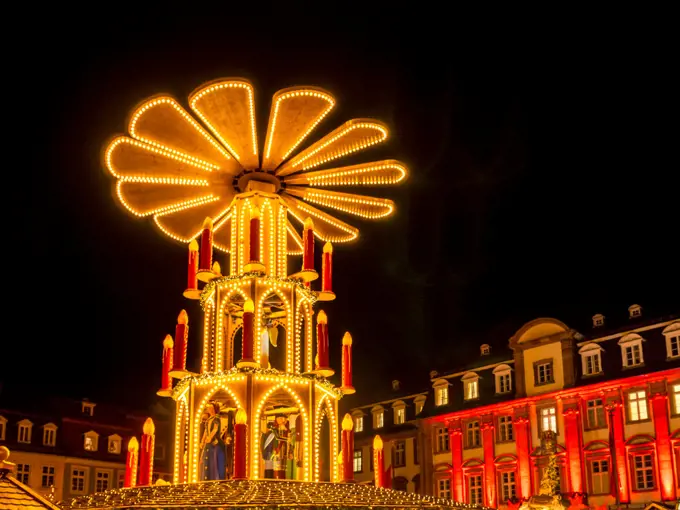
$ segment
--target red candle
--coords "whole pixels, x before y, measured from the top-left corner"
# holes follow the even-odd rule
[[[186,373],[186,367],[188,343],[188,316],[186,311],[182,310],[178,316],[175,335],[173,354],[173,366],[170,372],[171,377],[182,378]]]
[[[384,488],[385,486],[384,475],[385,477],[384,459],[383,442],[379,435],[376,435],[373,442],[373,455],[375,487]]]
[[[243,313],[242,342],[242,358],[238,364],[250,364],[254,363],[253,355],[254,333],[254,302],[248,298],[244,304]]]
[[[172,391],[172,380],[170,373],[173,363],[173,347],[174,343],[172,338],[170,335],[166,335],[163,344],[162,371],[162,376],[161,387],[157,393],[159,396],[169,396]]]
[[[246,479],[246,459],[247,453],[246,448],[247,426],[247,417],[246,413],[243,409],[239,408],[235,415],[234,436],[234,460],[233,479]]]
[[[346,394],[356,393],[352,385],[352,360],[351,356],[352,344],[352,338],[349,332],[346,332],[343,337],[342,342],[342,382],[341,389]]]
[[[155,439],[155,427],[151,418],[147,418],[143,426],[143,433],[141,442],[140,457],[139,482],[140,486],[150,485],[151,483],[153,472],[154,447]]]
[[[260,262],[260,212],[257,207],[253,207],[250,212],[250,231],[249,242],[250,240],[249,249],[249,262]]]
[[[323,248],[322,267],[322,292],[328,292],[332,293],[332,258],[333,250],[331,242],[326,242]]]
[[[353,428],[353,420],[349,414],[346,413],[342,421],[342,441],[343,467],[342,480],[346,482],[354,481],[353,460],[354,445]]]
[[[314,226],[311,217],[309,217],[304,221],[303,238],[303,270],[314,270]]]
[[[138,459],[139,445],[137,439],[133,436],[128,443],[128,450],[127,457],[124,480],[124,487],[135,487],[137,482]]]
[[[197,289],[197,278],[196,274],[198,270],[198,261],[199,255],[198,251],[199,249],[198,244],[194,238],[189,244],[188,274],[187,275],[187,290],[192,290]]]
[[[329,356],[328,347],[329,343],[328,336],[328,330],[327,317],[324,311],[320,310],[317,316],[317,347],[318,365],[317,369],[323,376],[329,376],[333,374],[333,372],[329,367]]]
[[[213,232],[213,222],[210,217],[206,217],[203,224],[203,230],[201,236],[200,263],[199,270],[210,271],[212,266]]]

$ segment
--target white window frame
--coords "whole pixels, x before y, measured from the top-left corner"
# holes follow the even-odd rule
[[[514,441],[514,434],[513,419],[511,415],[503,415],[498,417],[498,425],[499,431],[498,442],[509,442]]]
[[[642,389],[629,391],[627,394],[628,406],[628,421],[633,422],[638,422],[650,420],[649,413],[649,409],[646,390]]]
[[[406,440],[400,440],[395,442],[394,457],[394,467],[396,468],[401,467],[405,467],[407,458],[406,455]]]
[[[483,493],[483,478],[481,474],[475,474],[467,476],[468,494],[468,504],[475,506],[482,506],[484,502],[483,501],[484,494]],[[475,496],[473,499],[473,492],[474,491]],[[475,482],[473,485],[473,479]]]
[[[439,427],[435,429],[436,441],[436,453],[444,453],[450,451],[450,440],[449,433],[447,427]]]
[[[620,339],[618,343],[621,348],[622,364],[623,368],[630,368],[644,365],[644,353],[642,343],[644,340],[641,336],[635,333],[630,333]],[[636,348],[638,349],[639,359],[636,363],[634,358],[629,364],[627,354],[627,349],[631,349],[631,353],[635,353]]]
[[[673,404],[674,410],[673,414],[680,415],[680,383],[676,383],[672,385],[673,393]]]
[[[114,434],[107,437],[107,452],[111,454],[120,454],[122,451],[122,438],[119,434]],[[114,446],[114,450],[112,452],[112,445]]]
[[[539,410],[539,415],[541,430],[542,433],[548,430],[552,430],[557,435],[557,419],[556,406],[551,406],[541,407]]]
[[[578,352],[581,357],[582,365],[582,372],[584,376],[598,375],[603,372],[602,365],[602,357],[601,353],[605,350],[597,343],[588,343],[580,348]],[[591,362],[592,370],[588,365],[589,358],[594,358]],[[593,369],[597,367],[597,370]]]
[[[75,494],[86,494],[88,490],[88,481],[89,469],[85,466],[73,465],[70,472],[69,483],[70,493]],[[82,478],[83,481],[83,489],[81,490],[74,489],[73,483],[75,478],[75,471],[82,472],[82,477],[79,474],[78,479]]]
[[[393,410],[393,414],[394,424],[397,425],[406,424],[406,406],[405,402],[400,400],[396,402],[392,405]]]
[[[541,360],[535,364],[536,370],[536,376],[535,385],[540,386],[551,384],[555,383],[554,362],[552,359],[548,361]],[[541,374],[541,367],[546,367],[543,371],[543,381]]]
[[[8,420],[2,416],[0,416],[0,440],[5,440],[7,425]]]
[[[422,411],[424,407],[426,401],[426,397],[424,396],[419,396],[414,399],[415,411],[416,416],[420,414]]]
[[[479,392],[479,375],[474,372],[468,372],[460,379],[463,383],[464,391],[464,400],[468,401],[473,400],[478,400],[480,395]]]
[[[611,490],[611,464],[610,459],[599,459],[591,461],[591,476],[592,482],[591,493],[594,495],[609,494]]]
[[[448,405],[449,401],[449,382],[444,379],[439,379],[434,382],[433,386],[435,397],[435,405],[438,407]]]
[[[667,359],[675,359],[680,357],[680,320],[671,324],[665,328],[662,332],[665,337],[667,352]],[[675,354],[672,352],[675,351]]]
[[[512,470],[508,471],[500,471],[501,497],[501,501],[506,502],[512,498],[516,496],[516,476],[515,471]]]
[[[98,451],[98,446],[99,434],[92,430],[84,433],[83,444],[83,448],[85,451],[96,452]],[[88,438],[90,441],[91,446],[92,447],[88,448]]]
[[[55,465],[43,465],[41,468],[41,488],[45,489],[54,486],[55,476]]]
[[[606,413],[604,405],[604,399],[601,397],[593,397],[585,400],[586,430],[593,430],[607,427],[607,422]],[[591,415],[593,419],[591,421]]]
[[[478,448],[482,446],[481,429],[481,424],[480,420],[475,419],[465,423],[466,438],[466,448]]]
[[[364,415],[362,414],[357,414],[353,416],[354,424],[354,433],[363,432],[364,428],[363,426],[364,424]]]
[[[510,366],[506,364],[502,364],[495,368],[492,372],[495,378],[495,384],[496,394],[507,394],[513,391],[512,377],[512,370]],[[501,381],[507,380],[507,384],[505,384]]]
[[[376,406],[371,410],[373,418],[373,429],[380,429],[384,427],[384,415],[385,409],[381,406]]]
[[[123,488],[125,483],[125,472],[124,471],[119,473],[118,475],[117,488]]]
[[[363,448],[358,448],[353,450],[353,473],[363,473]]]
[[[654,467],[654,456],[650,453],[633,454],[633,471],[632,480],[637,491],[651,490],[656,487],[656,479]],[[642,471],[644,473],[651,472],[651,484],[647,484],[647,478],[643,473],[643,485],[639,484],[638,472]],[[638,459],[643,458],[643,464],[638,467]],[[648,465],[646,462],[647,458],[649,461]]]
[[[113,473],[111,470],[101,469],[95,469],[95,481],[94,492],[102,492],[108,490],[112,488]],[[104,484],[104,480],[106,483],[106,487],[99,488],[99,482],[102,481],[102,487]]]
[[[16,463],[16,474],[17,472],[16,479],[22,483],[26,485],[30,485],[31,465],[27,463]]]
[[[43,446],[56,446],[56,442],[57,426],[53,423],[49,423],[43,426]]]
[[[437,481],[437,497],[445,499],[451,499],[451,478],[439,478]]]
[[[32,430],[33,424],[29,419],[25,419],[18,422],[17,439],[17,443],[27,444],[31,444],[32,434]]]

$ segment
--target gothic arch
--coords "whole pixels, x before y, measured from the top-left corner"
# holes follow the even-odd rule
[[[314,481],[320,481],[320,465],[321,445],[322,423],[325,414],[329,422],[330,430],[330,439],[331,445],[330,456],[332,469],[331,474],[332,481],[339,481],[339,475],[337,463],[333,461],[335,460],[339,452],[338,447],[338,438],[337,434],[338,428],[338,421],[328,395],[324,395],[318,402],[315,415],[314,438]]]
[[[223,369],[227,360],[231,357],[232,367],[236,361],[234,358],[240,355],[234,352],[233,345],[234,336],[236,332],[241,326],[241,324],[235,325],[233,330],[229,336],[227,344],[225,328],[226,312],[226,308],[233,296],[238,294],[244,301],[248,298],[245,292],[240,288],[230,288],[226,294],[221,297],[220,309],[217,314],[217,321],[215,339],[216,337],[215,345],[217,346],[216,361],[213,367],[215,371]]]
[[[295,318],[295,332],[294,336],[295,348],[295,359],[294,368],[296,372],[310,372],[313,368],[313,318],[310,303],[305,299],[300,299],[298,303]]]
[[[263,332],[262,320],[261,319],[263,315],[264,301],[269,297],[274,295],[281,299],[284,304],[286,312],[286,319],[289,323],[293,318],[292,309],[288,300],[283,294],[282,292],[275,289],[271,289],[263,294],[255,305],[255,338],[256,344],[253,350],[256,363],[260,363],[262,352],[262,347],[259,341]],[[292,357],[294,352],[291,348],[291,342],[287,341],[286,350],[286,367],[292,367]]]
[[[178,400],[178,408],[175,429],[175,447],[174,456],[173,477],[174,483],[183,483],[188,482],[187,478],[188,474],[187,464],[189,459],[184,460],[184,452],[186,451],[188,457],[189,447],[190,414],[186,398],[186,394]]]

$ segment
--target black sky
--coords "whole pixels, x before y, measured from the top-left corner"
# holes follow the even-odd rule
[[[163,236],[149,222],[129,216],[112,197],[113,180],[101,168],[101,149],[109,136],[124,131],[127,113],[143,98],[164,91],[182,100],[199,84],[218,77],[245,76],[255,83],[261,141],[273,92],[299,83],[325,87],[339,99],[335,112],[319,127],[317,137],[352,117],[376,117],[391,125],[392,139],[384,147],[362,153],[361,162],[390,156],[408,163],[412,174],[402,187],[384,193],[398,202],[396,217],[372,223],[352,220],[363,231],[359,243],[337,247],[335,257],[336,302],[327,306],[335,355],[344,329],[352,331],[355,341],[356,386],[367,390],[371,384],[387,386],[392,378],[425,383],[430,368],[451,366],[484,338],[500,345],[525,321],[548,314],[571,322],[640,302],[648,310],[678,308],[678,166],[671,105],[677,102],[664,27],[630,30],[604,22],[526,24],[447,18],[431,10],[390,17],[319,13],[317,17],[295,17],[295,10],[270,11],[253,3],[251,16],[243,17],[187,5],[178,10],[138,11],[122,4],[93,17],[61,11],[59,22],[33,33],[41,49],[25,48],[30,70],[23,80],[32,100],[19,105],[35,137],[24,142],[33,185],[22,247],[30,247],[31,263],[20,253],[23,301],[15,316],[24,328],[18,339],[5,341],[7,356],[24,355],[22,362],[4,364],[0,378],[17,392],[32,388],[141,405],[151,401],[159,379],[161,339],[172,330],[183,300],[186,249]],[[199,333],[197,307],[189,302],[193,341]]]

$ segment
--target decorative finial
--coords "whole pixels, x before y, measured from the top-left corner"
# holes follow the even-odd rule
[[[374,450],[382,450],[383,448],[383,441],[379,435],[376,435],[373,442],[373,446]]]
[[[188,324],[188,316],[187,312],[183,309],[178,316],[178,318],[177,320],[178,324]]]
[[[333,252],[333,248],[331,242],[326,242],[324,245],[323,249],[323,253],[331,253]]]
[[[164,349],[173,348],[174,344],[174,342],[172,336],[168,334],[165,338],[163,342],[163,345]]]
[[[249,313],[254,313],[254,305],[253,301],[249,298],[245,301],[244,306],[244,312]]]
[[[128,451],[133,453],[138,451],[139,449],[139,444],[137,439],[134,436],[129,440],[128,445]]]
[[[327,317],[324,311],[322,310],[320,310],[317,316],[317,323],[326,324],[327,322]]]
[[[212,231],[213,227],[213,221],[211,217],[206,217],[203,223],[203,228],[204,230],[207,229]]]
[[[247,415],[244,409],[240,408],[236,411],[235,418],[235,423],[241,425],[246,424],[247,422]]]
[[[350,414],[346,413],[342,421],[342,429],[346,431],[349,431],[353,429],[354,424],[352,418]]]
[[[189,243],[189,250],[193,252],[198,252],[199,248],[198,242],[194,239]]]
[[[152,419],[151,418],[147,418],[143,426],[143,433],[147,435],[154,435],[155,433],[155,426]]]
[[[312,219],[311,217],[307,217],[304,223],[304,229],[312,229],[314,228],[314,224]]]
[[[351,334],[349,332],[345,332],[342,339],[342,345],[352,345],[352,341],[353,342]]]

